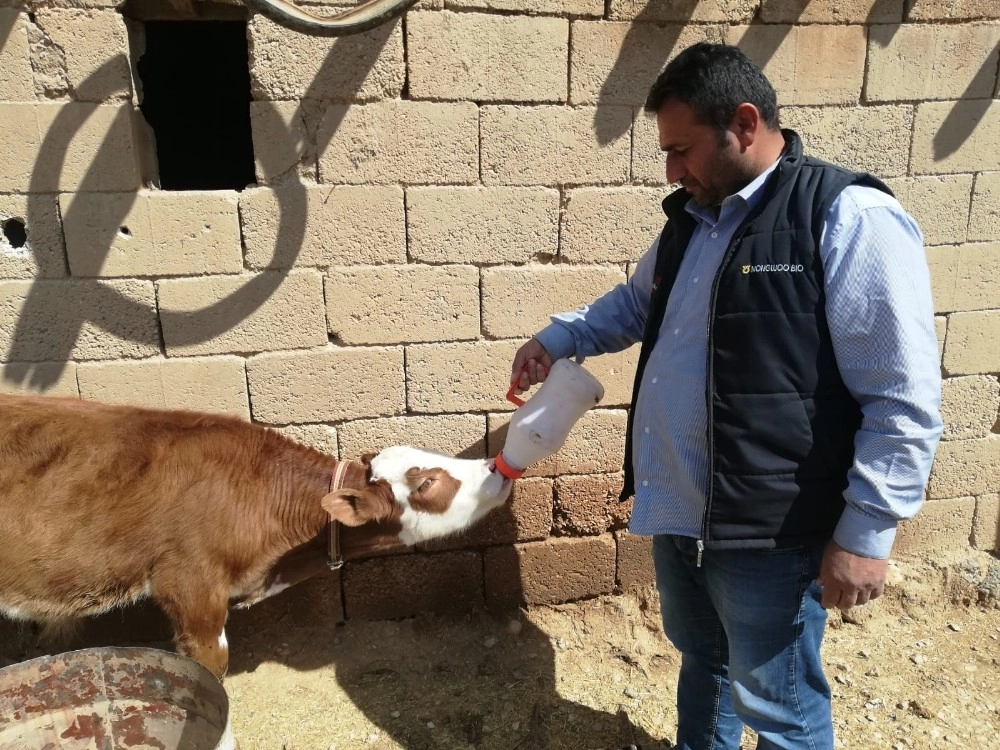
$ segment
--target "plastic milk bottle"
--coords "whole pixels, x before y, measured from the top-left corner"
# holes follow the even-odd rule
[[[571,428],[585,412],[596,405],[604,397],[604,388],[596,378],[576,362],[564,358],[556,360],[538,391],[526,403],[513,396],[513,386],[507,398],[520,405],[511,418],[503,451],[496,457],[496,471],[509,478],[519,478],[528,466],[556,453],[563,445]]]

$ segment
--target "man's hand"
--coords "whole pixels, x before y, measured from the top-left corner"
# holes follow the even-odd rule
[[[511,383],[517,383],[517,392],[525,391],[533,385],[544,381],[548,370],[552,364],[552,358],[546,350],[537,339],[531,338],[518,349],[513,360],[511,374]]]
[[[831,540],[825,549],[817,582],[823,589],[821,604],[826,609],[834,607],[846,610],[854,606],[863,604],[882,595],[887,575],[888,560],[868,558],[850,552]]]

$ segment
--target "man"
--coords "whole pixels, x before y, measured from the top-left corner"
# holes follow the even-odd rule
[[[655,114],[668,182],[682,186],[663,201],[667,225],[628,281],[576,312],[552,316],[552,323],[517,351],[511,377],[522,390],[541,380],[554,358],[616,352],[642,340],[629,420],[622,499],[635,495],[630,531],[653,536],[653,556],[665,633],[681,653],[676,746],[685,750],[737,750],[744,724],[758,732],[758,748],[829,750],[834,747],[829,686],[823,674],[820,647],[828,608],[860,605],[881,595],[898,521],[917,513],[940,432],[940,375],[928,273],[919,229],[880,180],[804,156],[798,135],[778,127],[776,92],[763,74],[737,47],[701,43],[688,48],[667,65],[650,90],[645,109]]]

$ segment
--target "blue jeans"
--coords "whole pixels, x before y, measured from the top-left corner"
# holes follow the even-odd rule
[[[678,715],[677,750],[738,750],[744,724],[758,732],[758,750],[833,750],[830,688],[823,673],[820,650],[827,614],[821,606],[821,589],[815,584],[823,548],[784,550],[706,550],[699,568],[694,539],[661,534],[653,539],[653,556],[665,633],[682,655],[677,698]]]

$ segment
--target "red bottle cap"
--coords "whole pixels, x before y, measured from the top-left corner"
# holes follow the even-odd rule
[[[501,453],[495,457],[495,466],[497,471],[502,475],[510,479],[516,479],[522,477],[525,470],[521,469],[521,470],[511,467],[503,458],[503,454]]]

